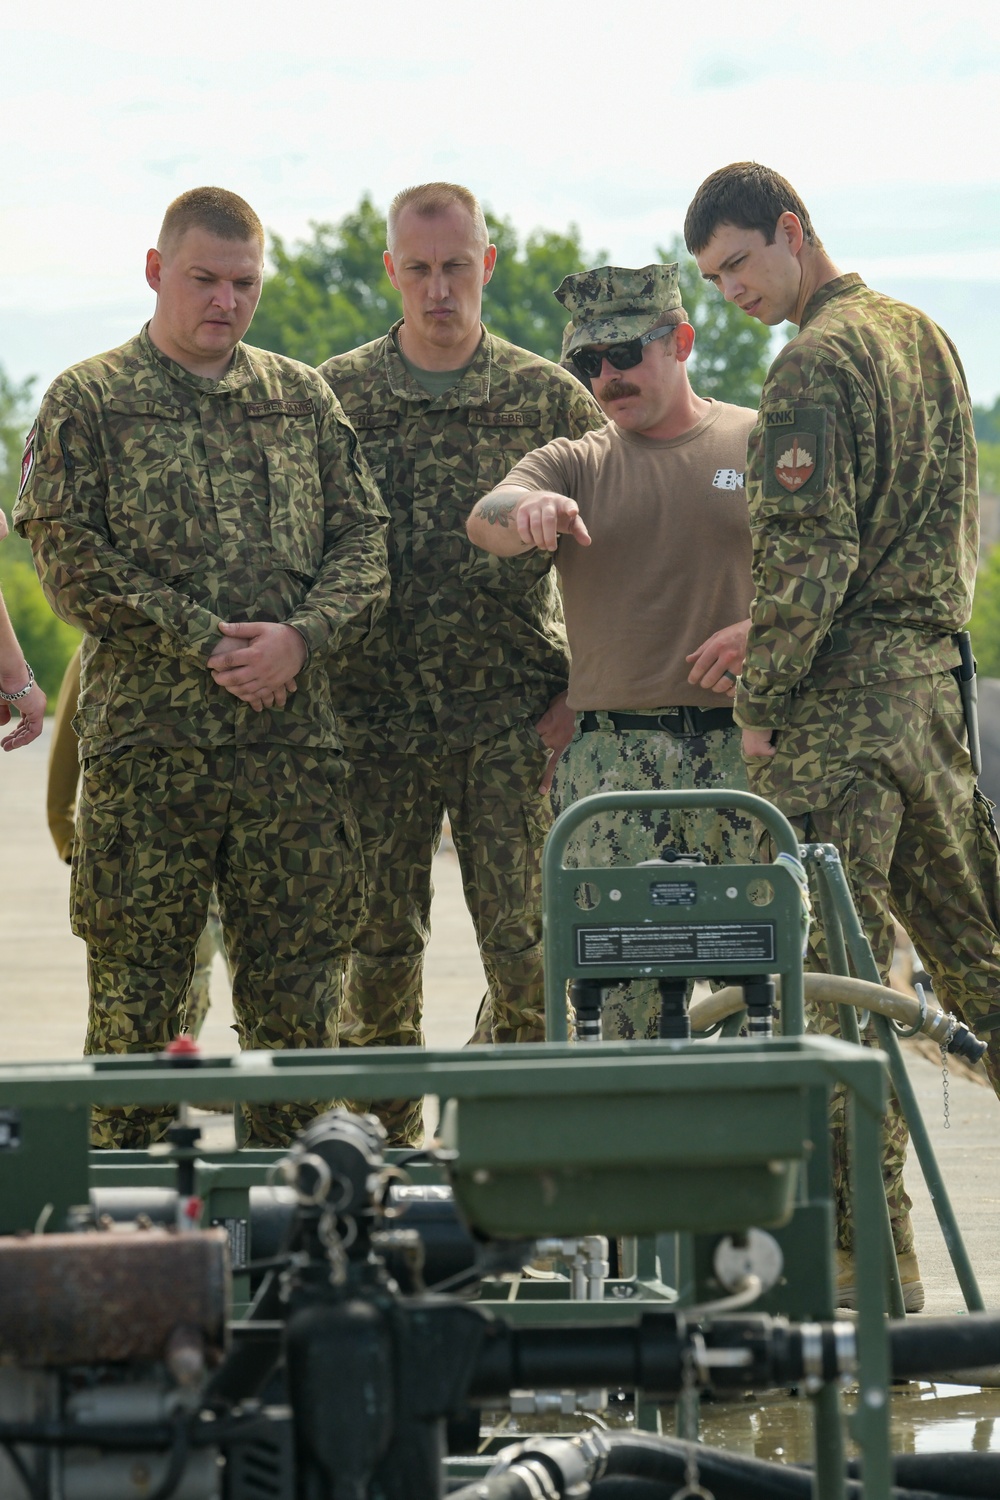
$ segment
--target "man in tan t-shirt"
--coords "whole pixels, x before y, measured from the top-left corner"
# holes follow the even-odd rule
[[[566,277],[556,293],[574,322],[566,353],[610,420],[606,427],[577,439],[557,439],[525,456],[472,511],[466,528],[473,543],[501,557],[548,550],[559,571],[572,658],[568,702],[577,714],[576,734],[557,767],[552,796],[558,809],[596,791],[720,787],[747,789],[739,738],[729,704],[745,650],[751,596],[751,540],[743,478],[747,441],[757,413],[696,396],[686,373],[695,334],[681,305],[677,265],[652,265],[639,270],[611,267]],[[672,850],[712,861],[753,861],[756,841],[749,818],[734,811],[605,815],[588,823],[567,849],[567,863],[631,864]],[[604,1036],[656,1036],[660,1001],[656,983],[641,980],[615,992],[604,1012]]]

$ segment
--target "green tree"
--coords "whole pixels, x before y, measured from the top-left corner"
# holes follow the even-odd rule
[[[985,494],[1000,495],[1000,440],[995,441],[979,441],[978,448],[979,485],[981,492]]]
[[[400,299],[385,274],[381,256],[385,247],[385,220],[366,194],[357,209],[336,223],[311,222],[312,237],[290,247],[276,233],[269,236],[269,256],[274,269],[265,279],[261,298],[249,336],[253,344],[316,365],[334,354],[343,352],[381,335],[400,315]]]
[[[979,404],[973,404],[974,428],[977,440],[981,444],[1000,445],[1000,396],[998,396],[991,409]]]
[[[79,640],[78,633],[55,616],[46,602],[35,573],[28,544],[14,532],[0,546],[0,585],[21,646],[53,708],[65,668]],[[16,384],[0,366],[0,501],[9,522],[18,487],[25,435],[32,416],[34,378]]]
[[[0,365],[0,503],[9,518],[16,495],[20,476],[20,466],[30,414],[34,378],[30,377],[21,383],[13,382]]]
[[[509,219],[496,219],[486,214],[491,239],[498,247],[497,265],[484,293],[484,321],[491,330],[513,343],[552,360],[558,360],[567,318],[564,308],[552,294],[563,278],[606,260],[606,251],[590,257],[583,249],[578,228],[572,224],[565,232],[532,230],[521,247],[516,230]]]
[[[336,223],[311,223],[312,237],[289,247],[278,234],[269,236],[269,257],[274,269],[266,279],[249,338],[257,345],[314,364],[384,334],[401,313],[400,298],[385,274],[382,257],[385,246],[385,220],[366,195],[355,210]],[[558,359],[565,316],[551,292],[566,274],[587,268],[588,263],[574,225],[564,233],[534,230],[522,244],[511,221],[487,215],[491,237],[498,247],[498,264],[484,295],[484,320],[500,336],[550,358]]]
[[[969,627],[980,674],[985,677],[1000,677],[1000,545],[993,547],[980,562],[976,579],[974,606]]]
[[[678,262],[683,305],[696,331],[696,342],[690,365],[692,385],[699,395],[754,408],[758,405],[761,388],[771,357],[771,332],[767,327],[746,316],[703,279],[695,261],[687,252],[681,237],[676,235],[667,248],[657,248],[656,255],[663,262]]]

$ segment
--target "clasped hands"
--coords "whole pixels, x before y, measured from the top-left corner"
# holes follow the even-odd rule
[[[284,707],[288,697],[297,687],[296,677],[305,663],[308,654],[305,642],[294,626],[271,622],[253,622],[235,623],[222,622],[219,627],[225,638],[216,645],[206,663],[216,683],[259,713],[265,709]]]

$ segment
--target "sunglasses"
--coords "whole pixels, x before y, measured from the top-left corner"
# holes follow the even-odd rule
[[[570,358],[581,374],[589,378],[596,378],[600,373],[603,361],[607,360],[615,369],[623,371],[634,367],[641,363],[645,346],[652,341],[675,333],[675,324],[653,329],[639,337],[603,348],[585,347],[574,351]]]

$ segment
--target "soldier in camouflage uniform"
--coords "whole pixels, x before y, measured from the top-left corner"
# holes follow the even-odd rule
[[[66,864],[72,864],[80,770],[79,743],[73,724],[79,701],[81,652],[79,647],[65,669],[52,724],[47,781],[47,816],[49,829],[59,857]],[[211,973],[216,953],[221,955],[231,979],[217,899],[213,889],[206,925],[197,945],[194,970],[186,1002],[183,1029],[193,1037],[198,1037],[209,1010]]]
[[[241,344],[260,292],[264,241],[259,221],[243,200],[217,189],[197,189],[172,203],[146,269],[158,303],[150,325],[122,347],[73,367],[51,385],[29,438],[15,522],[31,541],[42,586],[57,614],[85,631],[77,718],[83,774],[71,892],[73,929],[87,941],[90,993],[87,1053],[157,1050],[177,1036],[213,886],[217,887],[233,975],[237,1027],[243,1048],[335,1046],[342,965],[364,905],[362,859],[356,822],[349,806],[326,665],[328,654],[368,632],[386,589],[383,506],[349,424],[324,382],[304,365]],[[170,1121],[165,1111],[130,1106],[94,1112],[93,1138],[96,1145],[146,1146]],[[245,1107],[240,1134],[258,1144],[282,1145],[328,1101]]]
[[[747,437],[754,423],[753,411],[703,399],[693,393],[686,372],[695,334],[681,305],[676,265],[652,265],[639,270],[611,267],[567,277],[556,294],[573,317],[563,354],[588,381],[609,421],[607,427],[574,440],[559,438],[517,463],[498,488],[478,502],[467,525],[471,540],[495,555],[554,561],[561,578],[572,659],[568,704],[576,711],[576,733],[556,772],[552,799],[560,809],[590,793],[649,789],[746,788],[733,712],[717,695],[731,693],[743,654],[752,591],[750,534],[743,482]],[[587,824],[566,849],[566,864],[631,865],[669,851],[714,862],[756,859],[751,820],[743,812],[706,810],[603,815]],[[605,1037],[656,1036],[661,1001],[657,984],[646,979],[616,990],[604,1008]]]
[[[573,726],[564,704],[567,675],[566,643],[556,585],[545,560],[508,563],[485,556],[466,541],[465,522],[472,505],[524,453],[558,435],[577,436],[604,421],[597,406],[574,378],[550,362],[490,335],[481,325],[482,292],[496,262],[480,207],[467,188],[434,182],[399,194],[390,210],[385,268],[402,295],[403,317],[383,338],[327,361],[320,369],[354,423],[390,510],[391,601],[373,632],[359,645],[334,655],[333,690],[350,757],[369,873],[370,914],[353,947],[341,1044],[420,1044],[422,957],[428,934],[432,857],[448,814],[489,986],[477,1038],[508,1042],[540,1039],[543,1028],[539,855],[550,818],[546,779],[548,756],[561,750]],[[377,1107],[394,1144],[421,1138],[419,1103]]]
[[[962,367],[950,341],[924,314],[868,289],[856,274],[841,275],[817,239],[805,208],[789,184],[765,167],[744,163],[722,169],[704,182],[690,207],[684,233],[704,275],[746,311],[772,326],[790,318],[801,331],[778,355],[767,377],[747,462],[756,590],[746,662],[735,701],[752,788],[779,805],[804,839],[834,843],[841,852],[859,913],[883,976],[888,979],[895,915],[910,933],[946,1007],[989,1038],[988,1071],[1000,1091],[1000,862],[991,809],[975,785],[954,669],[959,659],[954,637],[970,615],[978,546],[977,472],[971,410]],[[923,1304],[901,1172],[907,1133],[893,1108],[885,1172],[897,1253],[910,1309]],[[844,1203],[839,1248],[848,1254],[852,1238]],[[837,1158],[843,1186],[843,1130],[838,1121]],[[818,1019],[822,1030],[837,1032],[833,1011]]]

